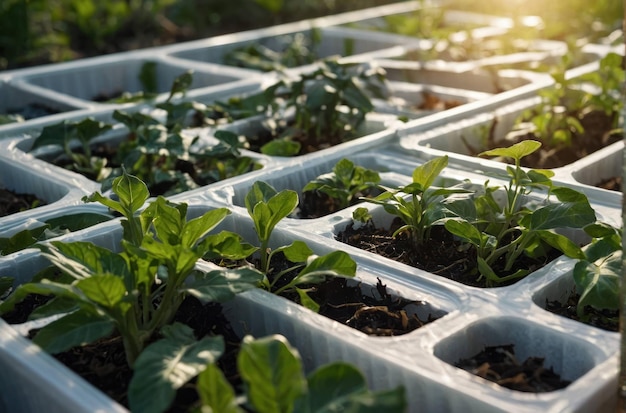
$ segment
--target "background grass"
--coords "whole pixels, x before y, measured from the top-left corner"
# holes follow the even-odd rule
[[[36,65],[184,41],[315,17],[396,2],[391,0],[133,0],[0,0],[0,70]],[[445,0],[444,7],[509,16],[521,14],[542,16],[543,22],[542,37],[572,41],[587,38],[593,40],[620,27],[623,14],[623,2],[619,0],[549,0]]]

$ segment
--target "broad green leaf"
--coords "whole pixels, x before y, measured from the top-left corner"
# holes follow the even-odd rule
[[[30,247],[44,238],[44,235],[49,227],[48,225],[41,225],[41,226],[20,231],[7,238],[0,238],[0,255],[7,255]]]
[[[34,309],[28,317],[28,320],[35,320],[59,314],[69,313],[78,309],[79,308],[78,303],[74,300],[62,297],[54,297],[49,301],[42,305],[41,305]]]
[[[593,238],[600,238],[611,237],[615,235],[620,235],[620,231],[613,227],[607,224],[600,222],[596,222],[585,227],[584,229],[587,234]]]
[[[234,260],[244,259],[248,257],[258,250],[258,248],[244,241],[240,235],[229,231],[221,231],[220,233],[208,235],[202,242],[199,250],[204,252],[203,259],[208,260],[215,258],[224,258]]]
[[[320,305],[313,300],[308,294],[307,291],[296,287],[295,289],[298,295],[300,300],[300,304],[306,308],[317,313],[318,312],[319,312]]]
[[[258,236],[263,240],[267,240],[275,227],[279,222],[290,214],[298,206],[298,196],[296,192],[291,190],[284,190],[271,197],[265,204],[261,203],[254,206],[253,212],[252,216],[259,231]]]
[[[436,158],[435,158],[417,167],[413,172],[413,183],[419,185],[423,192],[430,187],[441,172],[448,164],[448,155]]]
[[[301,145],[299,142],[285,138],[283,139],[274,139],[267,143],[262,146],[260,150],[263,154],[271,156],[280,156],[289,157],[297,155],[300,151]]]
[[[263,279],[264,274],[252,268],[242,267],[243,268],[216,270],[203,274],[197,274],[182,290],[194,296],[203,302],[224,302],[232,299],[235,295],[244,291],[256,288]]]
[[[193,71],[189,70],[175,78],[172,84],[169,96],[167,100],[169,101],[175,94],[180,93],[185,93],[189,88],[192,84],[193,80]]]
[[[96,225],[96,224],[110,220],[113,216],[105,214],[95,213],[88,212],[90,213],[84,213],[70,214],[48,219],[45,222],[52,228],[65,228],[71,231],[76,231]]]
[[[347,363],[337,362],[320,368],[309,375],[308,380],[309,391],[306,395],[298,400],[294,411],[305,413],[333,413],[341,411],[347,413],[376,413],[380,412],[391,413],[401,413],[406,411],[407,407],[405,392],[403,387],[387,391],[371,392],[367,389],[365,380],[361,372],[355,367]]]
[[[126,295],[126,290],[123,279],[118,276],[109,274],[97,274],[79,281],[74,285],[84,293],[86,297],[100,305],[110,309],[114,308]]]
[[[286,258],[290,261],[296,263],[306,262],[309,257],[314,254],[313,252],[304,241],[295,241],[291,244],[277,249],[273,252],[283,252]]]
[[[98,315],[92,312],[83,310],[78,310],[52,322],[39,330],[33,340],[33,342],[49,353],[54,354],[68,350],[73,347],[87,344],[112,334],[114,330],[114,322],[107,317]]]
[[[157,237],[164,243],[173,246],[181,244],[181,237],[183,234],[183,228],[185,224],[185,217],[181,215],[181,211],[167,201],[165,197],[160,196],[146,208],[145,213],[149,214],[153,217],[152,221]],[[144,218],[144,214],[142,214],[142,221]]]
[[[522,158],[531,154],[538,150],[541,146],[541,142],[532,140],[525,140],[506,148],[498,148],[482,152],[478,156],[487,156],[496,157],[501,156],[511,158],[518,161]]]
[[[500,277],[496,274],[488,263],[482,258],[479,255],[477,258],[477,266],[480,274],[485,277],[487,281],[487,285],[498,284],[502,281]]]
[[[285,0],[255,0],[255,2],[267,10],[273,13],[277,13],[281,11],[283,7],[284,1]]]
[[[568,257],[576,259],[585,259],[585,255],[579,246],[577,245],[568,238],[564,236],[550,231],[545,230],[537,231],[538,235],[546,242],[553,247],[564,253]]]
[[[51,295],[68,298],[77,301],[81,301],[83,297],[80,291],[74,287],[70,285],[48,281],[45,279],[38,283],[29,283],[19,285],[4,301],[0,301],[0,314],[13,310],[14,306],[30,294]]]
[[[621,244],[617,242],[611,237],[599,239],[591,243],[585,251],[584,255],[582,259],[585,259],[592,262],[602,259],[609,256],[616,251],[621,250],[622,248]]]
[[[169,327],[190,330],[176,333],[155,342],[144,349],[137,359],[133,367],[134,373],[128,388],[128,394],[130,409],[136,413],[159,413],[167,410],[175,398],[176,390],[180,388],[206,368],[207,364],[215,363],[224,351],[224,342],[222,337],[206,337],[195,341],[190,328],[181,324],[176,324]]]
[[[245,200],[245,204],[249,214],[252,215],[254,207],[259,203],[266,203],[274,196],[278,193],[272,186],[262,181],[256,181],[246,195]]]
[[[104,132],[110,130],[112,126],[96,120],[92,118],[85,118],[76,124],[76,138],[84,144],[88,144],[90,141]]]
[[[124,170],[123,175],[119,176],[113,181],[112,190],[120,198],[120,204],[124,207],[124,211],[120,211],[128,220],[132,214],[141,208],[150,196],[149,191],[145,183],[135,176],[127,174]]]
[[[60,269],[78,279],[86,278],[94,274],[100,274],[109,273],[114,274],[123,278],[128,276],[129,270],[127,263],[121,255],[89,242],[81,241],[69,242],[51,241],[49,245],[42,245],[41,248],[47,258]]]
[[[66,120],[62,122],[44,127],[41,133],[34,141],[31,147],[31,151],[43,146],[54,145],[63,146],[66,141],[70,141],[75,135],[75,124]]]
[[[196,389],[202,402],[202,413],[242,413],[243,409],[239,408],[237,404],[235,391],[226,379],[220,369],[214,364],[209,364],[205,370],[198,375]]]
[[[185,247],[190,248],[222,221],[225,217],[231,213],[227,208],[219,208],[207,212],[199,217],[191,220],[184,224],[181,239],[181,244]]]
[[[444,227],[451,233],[472,244],[473,245],[478,247],[482,245],[483,234],[473,225],[468,222],[461,219],[456,219],[452,218],[445,221]]]
[[[352,259],[350,255],[343,251],[334,251],[325,255],[316,257],[312,261],[308,262],[306,267],[297,275],[297,284],[316,283],[323,280],[327,276],[331,276],[354,277],[356,273],[356,262]]]
[[[581,261],[576,264],[573,275],[575,281],[580,295],[578,306],[579,315],[583,313],[584,306],[589,305],[599,309],[619,309],[619,287],[621,272],[622,251],[617,251],[609,256],[595,262]]]
[[[562,202],[558,203],[552,203],[533,212],[530,219],[529,228],[533,230],[540,230],[562,228],[566,227],[575,228],[581,228],[596,221],[595,212],[588,202]]]
[[[257,413],[288,413],[293,412],[294,403],[306,390],[306,381],[302,371],[302,365],[300,357],[296,350],[292,348],[283,336],[270,336],[255,340],[250,337],[245,337],[238,357],[238,365],[239,371],[248,389],[248,397],[251,404]]]

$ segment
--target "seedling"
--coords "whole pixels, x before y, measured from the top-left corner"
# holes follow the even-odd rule
[[[198,359],[204,365],[217,359],[223,346],[221,338],[207,337],[189,345],[190,336],[176,324],[168,326],[181,303],[187,295],[195,296],[203,302],[221,302],[232,298],[236,293],[257,287],[262,278],[258,272],[247,268],[215,270],[205,273],[195,269],[195,262],[224,238],[224,234],[206,235],[231,212],[224,208],[211,210],[192,220],[186,220],[187,204],[171,204],[164,197],[159,197],[139,213],[149,196],[147,186],[133,175],[124,174],[113,182],[113,191],[120,200],[116,201],[95,193],[87,200],[99,202],[123,215],[123,238],[121,244],[122,252],[117,253],[85,241],[67,242],[52,241],[41,246],[44,255],[67,276],[55,281],[47,279],[20,285],[0,306],[0,312],[9,311],[28,294],[53,295],[53,300],[37,311],[39,315],[60,315],[59,319],[48,324],[39,331],[32,340],[47,352],[56,353],[106,337],[116,332],[122,337],[127,360],[138,380],[149,376],[151,382],[165,388],[177,389],[198,373]],[[154,397],[131,385],[131,406]],[[173,399],[173,392],[159,395],[166,408]],[[160,333],[164,338],[146,347]]]
[[[332,172],[318,177],[306,184],[302,190],[303,192],[314,191],[318,191],[325,194],[337,202],[338,209],[342,209],[348,207],[358,196],[376,187],[380,181],[380,177],[379,172],[356,165],[348,159],[344,158],[339,161],[333,168]]]
[[[617,128],[623,102],[620,95],[621,86],[625,78],[624,72],[621,66],[622,57],[614,53],[610,53],[600,60],[600,70],[577,78],[570,79],[566,78],[567,59],[561,66],[554,68],[551,74],[555,82],[555,87],[539,91],[542,101],[536,108],[524,112],[518,119],[516,129],[529,131],[548,148],[555,148],[571,146],[577,137],[584,135],[585,130],[581,121],[588,114],[594,111],[602,111],[613,120],[612,128]],[[608,135],[618,131],[608,131]]]
[[[237,48],[227,53],[224,57],[224,63],[230,65],[264,71],[282,70],[289,68],[311,64],[317,60],[316,46],[321,42],[321,34],[319,29],[314,28],[310,30],[310,36],[307,36],[303,33],[297,33],[293,35],[284,36],[278,40],[286,45],[283,50],[277,51],[271,49],[259,43],[254,43]]]
[[[218,412],[243,412],[239,406],[244,403],[257,412],[319,412],[328,410],[351,411],[382,411],[394,413],[400,413],[406,410],[405,392],[403,386],[390,390],[373,392],[367,389],[367,383],[361,372],[350,364],[340,362],[324,365],[305,377],[301,358],[297,350],[290,345],[283,336],[271,336],[254,340],[250,337],[244,338],[238,358],[238,368],[245,384],[245,399],[239,400],[232,386],[226,381],[221,371],[212,363],[198,376],[198,391],[202,401],[203,409]]]
[[[284,218],[291,214],[298,204],[298,197],[296,191],[286,190],[278,192],[267,183],[257,181],[248,193],[245,200],[246,208],[254,223],[255,229],[260,242],[260,263],[259,268],[265,275],[262,284],[264,288],[276,294],[295,292],[299,295],[302,304],[316,312],[320,307],[308,295],[306,290],[300,287],[306,285],[321,283],[329,276],[355,277],[356,269],[356,263],[348,254],[342,251],[334,251],[322,256],[314,255],[313,251],[302,241],[295,241],[291,244],[271,250],[269,246],[270,238],[277,224]],[[276,272],[271,269],[272,258],[281,253],[294,265],[286,269]]]
[[[471,197],[448,203],[447,207],[458,216],[446,219],[444,228],[474,247],[477,251],[478,281],[484,280],[488,286],[496,285],[523,277],[528,274],[528,270],[521,269],[511,272],[518,258],[523,255],[537,260],[545,255],[549,247],[554,247],[571,257],[580,257],[580,249],[568,238],[553,231],[560,228],[581,228],[596,221],[595,214],[584,194],[569,188],[554,186],[550,178],[554,175],[552,171],[531,169],[525,172],[520,165],[521,159],[539,149],[542,143],[530,140],[507,147],[483,152],[482,156],[500,156],[513,159],[515,167],[507,166],[508,184],[503,185],[504,201],[500,203],[495,196],[501,188],[490,186],[486,181],[483,192]],[[538,189],[546,190],[545,205],[534,209],[528,198],[529,194]],[[498,275],[493,266],[502,258],[503,262],[502,272],[509,275]],[[550,194],[556,196],[558,203],[549,203]]]
[[[92,140],[104,133],[112,129],[112,126],[95,120],[90,117],[78,122],[64,121],[57,124],[44,127],[40,135],[34,141],[30,151],[49,145],[61,147],[65,156],[72,161],[70,168],[78,172],[92,176],[97,180],[103,180],[107,173],[106,160],[102,158],[92,156]],[[80,143],[80,151],[73,150],[72,144],[76,142]]]
[[[429,239],[430,230],[435,223],[450,213],[442,201],[447,197],[453,194],[461,194],[469,192],[461,187],[451,187],[447,188],[434,186],[435,181],[448,163],[448,155],[435,158],[419,166],[413,171],[412,180],[410,184],[396,188],[384,188],[385,192],[374,198],[361,198],[365,201],[383,206],[385,211],[400,218],[405,223],[393,233],[394,238],[401,233],[408,233],[415,248],[419,248],[423,243]],[[358,216],[362,216],[361,210]]]

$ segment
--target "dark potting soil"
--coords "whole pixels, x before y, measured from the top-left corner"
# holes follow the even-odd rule
[[[478,280],[477,263],[475,249],[469,249],[441,226],[433,226],[429,238],[420,248],[415,247],[405,232],[393,237],[393,232],[402,225],[401,219],[395,218],[390,228],[379,228],[370,223],[355,229],[352,223],[348,224],[345,229],[336,235],[336,239],[345,243],[382,256],[470,286],[485,287],[485,280]],[[542,267],[561,254],[555,249],[544,261],[537,261],[524,256],[520,257],[509,273],[513,273],[519,269],[526,269],[532,272]],[[497,263],[492,267],[501,276],[508,275],[502,271],[503,264]],[[503,286],[513,284],[514,280],[498,286]]]
[[[594,185],[598,187],[609,190],[620,192],[622,191],[622,177],[620,176],[615,176],[601,181]]]
[[[572,144],[549,148],[544,145],[537,151],[521,159],[521,166],[539,169],[548,169],[561,167],[569,164],[622,139],[621,132],[616,132],[613,127],[613,117],[602,111],[590,111],[580,120],[585,132],[581,134],[574,134],[572,138]],[[504,141],[496,141],[494,134],[497,120],[492,123],[487,140],[486,148],[474,148],[466,142],[465,143],[471,154],[477,156],[481,151],[512,145],[527,139],[540,140],[533,134],[520,135],[512,139]]]
[[[18,108],[11,108],[6,110],[6,114],[19,116],[23,118],[24,120],[28,120],[60,113],[60,111],[52,108],[46,105],[39,103],[32,103],[25,105]]]
[[[538,357],[530,357],[520,363],[515,357],[514,344],[498,346],[487,346],[484,350],[472,357],[458,361],[455,365],[473,374],[502,386],[516,391],[538,393],[554,391],[567,387],[571,382],[563,379],[550,368],[544,368],[544,358]]]
[[[417,109],[423,110],[438,111],[450,109],[459,106],[463,104],[460,100],[454,99],[444,99],[426,91],[425,90],[422,94],[424,100],[421,104],[417,106]]]
[[[338,211],[342,209],[339,203],[333,198],[322,192],[315,190],[311,191],[307,191],[302,193],[301,199],[296,212],[296,217],[300,219],[310,219],[322,217]],[[363,202],[358,198],[365,197],[375,197],[381,192],[375,189],[372,189],[355,195],[352,199],[350,205],[354,205]]]
[[[0,316],[2,319],[9,324],[18,324],[26,322],[34,309],[48,302],[52,299],[52,296],[47,296],[36,294],[29,294],[24,300],[17,304],[15,306],[13,310]]]
[[[349,285],[346,278],[334,278],[312,288],[313,292],[309,294],[320,306],[319,313],[320,314],[370,335],[381,336],[392,336],[403,335],[438,319],[430,313],[424,321],[415,314],[415,307],[425,305],[426,302],[409,300],[398,296],[389,294],[385,285],[379,278],[375,288],[380,299],[363,293],[360,285]],[[298,303],[298,297],[287,297]]]
[[[112,336],[82,347],[78,347],[53,356],[97,388],[122,405],[128,406],[127,389],[133,373],[126,361],[121,336]],[[241,339],[236,334],[222,312],[222,308],[219,304],[211,303],[203,305],[193,297],[187,297],[181,306],[174,320],[188,325],[194,329],[196,337],[200,338],[206,335],[220,335],[224,337],[226,348],[225,352],[217,363],[229,381],[237,389],[241,387],[241,380],[238,374],[236,362],[236,357]],[[199,400],[192,381],[179,389],[175,400],[168,412],[176,412],[189,411]]]
[[[572,291],[565,302],[561,302],[557,300],[546,300],[546,310],[559,315],[596,327],[609,331],[616,332],[619,330],[619,310],[596,309],[590,306],[585,306],[585,314],[589,317],[583,321],[578,317],[577,310],[577,305],[580,296],[574,291]]]
[[[43,201],[33,194],[20,194],[4,189],[0,188],[0,217],[31,209],[45,204]]]

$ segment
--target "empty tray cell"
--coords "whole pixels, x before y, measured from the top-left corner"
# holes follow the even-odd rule
[[[24,89],[10,83],[0,82],[0,125],[18,122],[23,122],[33,119],[45,117],[73,110],[80,108],[49,97]]]
[[[623,142],[617,142],[593,154],[577,163],[572,169],[572,175],[575,180],[584,184],[594,186],[605,189],[621,192],[622,188],[623,160],[624,155],[623,150],[624,145]]]
[[[508,362],[512,352],[517,363],[531,362],[543,365],[543,368],[559,376],[562,386],[581,378],[601,361],[596,358],[597,352],[592,344],[578,337],[560,332],[522,318],[508,317],[484,318],[449,336],[434,346],[434,355],[449,364],[456,366],[484,351],[504,355]],[[489,366],[496,367],[496,360],[486,366],[479,362],[472,374],[493,373],[487,370]],[[534,383],[539,391],[522,390],[535,393],[551,391],[545,382]],[[524,376],[524,379],[530,379],[532,374]],[[520,388],[526,384],[519,383]],[[585,336],[582,330],[580,336]],[[538,358],[543,360],[532,360]]]
[[[127,59],[117,58],[113,60],[107,60],[103,62],[95,62],[90,60],[64,68],[49,71],[39,74],[27,76],[26,81],[33,85],[87,101],[106,103],[113,103],[125,93],[134,94],[141,92],[151,95],[169,93],[175,79],[189,70],[189,67],[181,66],[160,60],[142,59]],[[193,75],[193,81],[188,89],[193,89],[221,85],[225,83],[240,80],[240,78],[224,72],[194,70]]]

